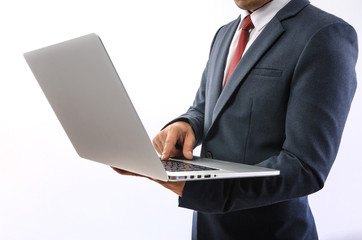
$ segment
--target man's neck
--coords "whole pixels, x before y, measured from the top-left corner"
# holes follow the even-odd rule
[[[261,6],[256,9],[252,10],[248,10],[249,13],[251,14],[257,10],[261,8],[272,1],[274,0],[269,0],[269,1],[265,3]]]

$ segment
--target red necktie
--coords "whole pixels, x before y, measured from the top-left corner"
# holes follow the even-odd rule
[[[248,41],[250,33],[250,30],[254,28],[254,26],[251,20],[250,15],[248,15],[244,20],[236,49],[230,66],[224,85],[225,86],[230,76],[236,67],[241,58],[242,55],[244,51]]]

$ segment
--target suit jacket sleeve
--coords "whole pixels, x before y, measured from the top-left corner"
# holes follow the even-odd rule
[[[291,80],[289,101],[287,105],[287,113],[285,117],[285,139],[279,155],[271,156],[257,165],[281,170],[281,175],[276,177],[250,178],[187,182],[183,192],[183,196],[179,200],[179,206],[209,213],[222,213],[263,206],[307,195],[322,188],[336,156],[342,134],[356,86],[355,64],[357,57],[357,37],[353,28],[347,24],[341,23],[335,23],[320,29],[306,44],[300,55]],[[201,84],[192,107],[177,120],[186,120],[193,126],[198,144],[203,140],[203,127],[205,108],[205,85],[207,80],[204,72]],[[209,69],[206,65],[205,73]]]

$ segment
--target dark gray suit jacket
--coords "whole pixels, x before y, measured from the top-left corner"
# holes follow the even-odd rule
[[[240,18],[219,29],[213,41],[207,65],[203,74],[201,84],[192,107],[175,121],[186,121],[190,123],[197,139],[197,144],[202,144],[201,156],[279,169],[281,173],[279,177],[274,177],[187,182],[182,197],[179,201],[179,206],[196,210],[193,223],[193,239],[317,239],[317,232],[307,199],[308,195],[322,188],[336,156],[345,123],[356,87],[355,67],[357,56],[357,37],[353,28],[342,20],[310,5],[307,0],[292,0],[270,22],[248,50],[229,79],[226,87],[221,91],[222,80],[229,46]]]

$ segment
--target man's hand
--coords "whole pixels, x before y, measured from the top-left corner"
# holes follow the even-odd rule
[[[195,138],[194,133],[191,127],[188,123],[184,122],[175,122],[167,127],[161,131],[154,137],[153,142],[154,146],[156,150],[161,156],[161,160],[166,160],[170,157],[184,156],[188,159],[193,159],[193,147],[195,143]],[[186,182],[165,182],[147,177],[147,178],[155,182],[172,191],[181,197]],[[141,177],[145,177],[141,175],[130,172],[116,168],[112,167],[116,172],[122,175],[128,175]]]
[[[155,136],[153,140],[153,144],[156,150],[161,156],[161,160],[166,160],[170,157],[178,157],[183,156],[188,159],[193,159],[193,149],[195,142],[195,136],[193,131],[191,127],[188,123],[184,122],[176,122],[166,127]]]
[[[134,176],[143,177],[147,178],[155,182],[172,191],[178,195],[178,196],[182,197],[182,193],[185,185],[185,182],[165,182],[147,177],[134,173],[123,170],[116,168],[112,167],[113,170],[122,175]]]

